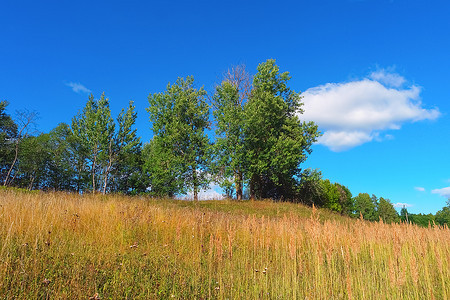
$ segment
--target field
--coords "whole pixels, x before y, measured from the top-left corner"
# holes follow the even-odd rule
[[[324,210],[311,209],[299,204],[258,201],[241,202],[217,201],[194,202],[111,196],[82,196],[58,193],[26,193],[9,190],[0,190],[0,298],[7,299],[224,299],[450,299],[450,230],[446,227],[432,226],[424,228],[406,224],[386,224],[347,219]]]

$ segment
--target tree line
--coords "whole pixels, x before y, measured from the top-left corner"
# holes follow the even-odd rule
[[[302,107],[301,95],[289,87],[290,76],[288,72],[281,72],[273,59],[258,65],[256,75],[251,76],[243,66],[234,67],[226,72],[222,82],[215,87],[213,92],[208,94],[203,87],[197,88],[193,77],[179,78],[173,83],[169,83],[164,92],[149,94],[148,99],[149,105],[147,110],[154,137],[147,143],[143,144],[135,128],[137,113],[132,101],[113,119],[107,98],[104,93],[98,100],[91,95],[84,108],[73,117],[71,124],[62,123],[48,133],[36,134],[34,127],[37,115],[29,112],[20,112],[15,121],[6,113],[7,101],[0,102],[0,168],[3,185],[30,189],[78,192],[139,194],[143,193],[160,197],[170,197],[191,192],[194,200],[198,200],[198,193],[214,182],[220,185],[227,197],[239,200],[246,198],[258,199],[267,198],[278,200],[298,202],[323,207],[350,216],[361,216],[365,219],[376,220],[380,217],[389,222],[400,221],[399,216],[389,200],[363,194],[353,197],[347,187],[321,178],[319,171],[300,168],[311,152],[311,146],[321,134],[314,122],[301,121]]]

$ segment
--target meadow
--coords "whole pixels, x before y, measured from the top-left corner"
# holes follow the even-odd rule
[[[408,224],[389,224],[344,218],[326,210],[314,209],[298,204],[267,201],[208,201],[194,202],[138,197],[63,194],[65,193],[26,193],[13,190],[0,190],[0,298],[7,299],[450,299],[450,231],[448,227],[432,226],[424,228]]]

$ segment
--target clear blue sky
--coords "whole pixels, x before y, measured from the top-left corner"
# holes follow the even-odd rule
[[[354,195],[363,191],[390,199],[394,203],[407,203],[411,212],[433,213],[442,208],[450,191],[450,160],[448,154],[450,123],[450,21],[450,3],[446,1],[385,0],[229,1],[39,1],[3,0],[0,5],[0,99],[9,101],[8,113],[25,108],[39,112],[39,129],[46,133],[62,122],[68,122],[84,105],[91,91],[96,98],[104,91],[109,98],[115,116],[132,98],[138,109],[138,131],[144,142],[151,138],[150,125],[146,111],[148,94],[163,91],[169,81],[174,82],[178,76],[194,75],[198,85],[210,90],[228,67],[242,63],[254,74],[259,62],[273,57],[283,71],[288,71],[292,74],[291,87],[305,94],[305,118],[317,120],[324,135],[304,166],[321,169],[324,177],[348,186]]]

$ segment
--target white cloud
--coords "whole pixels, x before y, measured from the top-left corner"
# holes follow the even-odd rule
[[[436,189],[432,190],[431,193],[435,194],[439,194],[440,196],[445,197],[450,199],[450,187],[444,187],[446,188]]]
[[[374,140],[381,140],[380,131],[387,130],[400,129],[402,124],[406,122],[412,122],[429,119],[436,119],[440,114],[438,109],[426,109],[422,107],[420,96],[420,87],[413,85],[406,88],[402,87],[407,81],[398,74],[388,73],[384,71],[378,71],[361,80],[344,83],[330,83],[309,89],[303,93],[304,114],[300,116],[301,119],[316,122],[325,134],[319,138],[318,143],[327,146],[333,151],[343,151]],[[393,135],[385,135],[385,139],[392,139]]]
[[[404,203],[395,203],[392,205],[396,208],[410,207],[414,206],[412,204]]]
[[[71,87],[74,92],[79,93],[91,93],[91,90],[87,88],[83,85],[79,83],[71,82],[65,84],[70,87]]]
[[[425,188],[421,187],[414,187],[414,189],[418,191],[423,192],[425,191]]]

